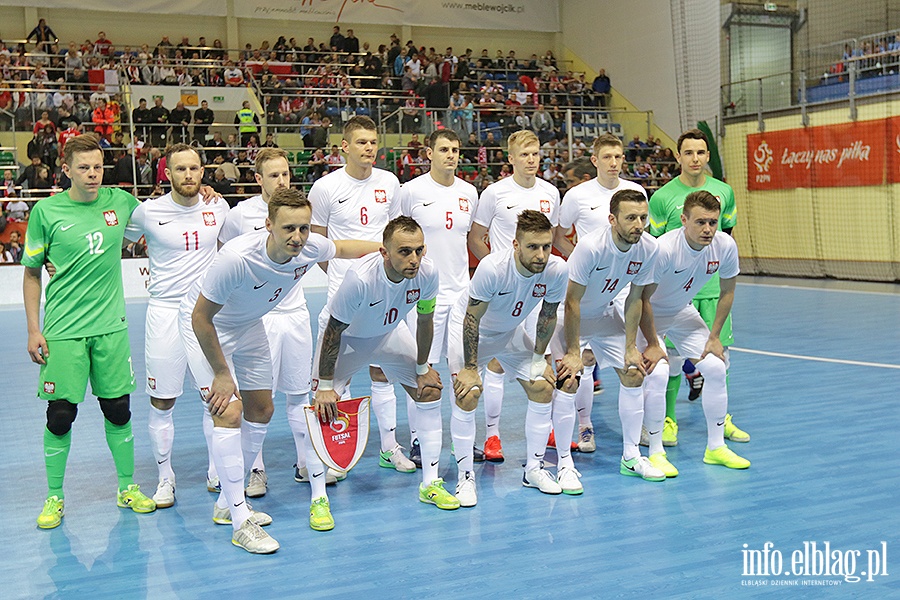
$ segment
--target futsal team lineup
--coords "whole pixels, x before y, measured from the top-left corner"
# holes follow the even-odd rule
[[[292,188],[288,154],[278,147],[259,150],[253,170],[261,193],[231,207],[202,181],[204,167],[197,149],[177,142],[164,150],[170,191],[142,203],[121,188],[103,187],[103,152],[97,137],[86,133],[66,141],[62,168],[72,187],[36,204],[28,222],[23,263],[29,357],[41,367],[36,395],[47,404],[43,441],[48,493],[36,521],[38,529],[56,529],[65,519],[65,479],[74,423],[83,402],[98,402],[118,481],[117,506],[143,515],[176,507],[179,486],[202,485],[202,473],[174,473],[175,410],[191,410],[201,399],[213,527],[231,527],[231,544],[256,555],[279,551],[278,522],[262,510],[270,476],[264,460],[269,422],[287,419],[296,452],[293,480],[309,487],[309,528],[323,533],[341,526],[340,509],[329,502],[327,487],[371,474],[354,466],[365,450],[371,419],[379,467],[415,476],[398,504],[419,502],[444,511],[480,511],[477,463],[504,463],[498,476],[521,480],[521,493],[576,498],[592,491],[581,482],[580,456],[608,452],[626,485],[661,486],[679,475],[678,462],[692,460],[737,477],[752,464],[743,455],[751,436],[733,421],[728,394],[729,348],[733,343],[730,315],[740,268],[736,243],[737,209],[732,187],[709,174],[710,142],[700,129],[685,130],[676,142],[680,174],[648,197],[642,186],[620,177],[626,152],[618,136],[602,133],[593,142],[589,159],[568,166],[566,190],[540,179],[541,143],[532,130],[518,130],[507,138],[512,174],[478,191],[457,175],[461,142],[453,129],[436,129],[425,140],[430,170],[401,185],[394,173],[375,167],[379,136],[374,120],[356,115],[344,123],[340,147],[347,164],[315,181],[308,193]],[[122,244],[144,239],[149,257],[149,298],[145,322],[144,373],[132,366],[120,252]],[[689,424],[706,444],[671,460],[666,450],[680,443],[675,397],[685,385],[704,415]],[[524,430],[524,444],[502,444],[499,424],[505,395],[512,391],[527,398],[524,422],[505,421],[504,428]],[[622,439],[597,440],[591,415],[595,397],[616,403]],[[327,274],[327,301],[320,314],[311,314],[301,281],[315,268]],[[136,482],[135,464],[157,464],[157,482]],[[131,429],[134,411],[149,411],[147,432]],[[366,397],[351,397],[350,384],[371,380]],[[135,452],[135,437],[148,436],[152,457]],[[405,408],[410,436],[397,432],[397,413]],[[476,436],[476,410],[484,414],[485,436]],[[149,407],[130,398],[141,387],[150,399]],[[284,394],[285,414],[275,410],[274,393]]]

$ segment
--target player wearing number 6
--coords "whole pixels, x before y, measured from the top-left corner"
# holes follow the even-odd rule
[[[154,512],[157,505],[134,484],[134,447],[130,408],[130,393],[136,389],[128,338],[121,268],[121,249],[126,224],[139,201],[123,190],[100,187],[103,175],[103,154],[96,136],[91,134],[74,137],[64,145],[63,170],[73,183],[71,189],[36,203],[28,224],[25,252],[21,262],[25,267],[23,289],[28,331],[28,351],[33,362],[41,365],[38,396],[49,403],[43,444],[49,492],[44,508],[36,522],[41,529],[58,527],[64,514],[63,482],[71,441],[71,429],[80,403],[84,400],[88,379],[102,410],[107,443],[114,458],[118,479],[118,506],[142,513]],[[40,322],[41,270],[45,261],[51,261],[57,270],[47,287],[43,327]]]

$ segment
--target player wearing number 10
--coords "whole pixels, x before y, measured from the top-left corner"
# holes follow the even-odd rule
[[[22,261],[25,268],[23,288],[28,329],[28,351],[33,362],[41,365],[38,396],[48,402],[47,421],[44,433],[44,451],[49,490],[45,506],[37,520],[39,528],[58,527],[63,516],[63,481],[71,440],[71,427],[76,417],[78,404],[84,400],[88,379],[103,411],[107,443],[114,458],[118,479],[118,505],[142,513],[154,512],[157,505],[134,484],[134,450],[129,395],[136,388],[130,354],[121,270],[121,248],[126,224],[139,201],[120,189],[100,188],[103,172],[103,154],[96,136],[89,134],[71,139],[65,146],[63,170],[73,183],[71,189],[36,203],[29,221],[26,248]],[[48,259],[56,268],[56,274],[47,286],[44,322],[40,326],[41,268]]]

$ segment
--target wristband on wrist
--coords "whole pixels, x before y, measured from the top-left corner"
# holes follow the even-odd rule
[[[333,391],[334,389],[333,384],[333,380],[320,380],[316,391]]]
[[[426,375],[429,371],[429,366],[427,363],[422,365],[417,364],[416,367],[416,372],[417,376],[419,376]]]

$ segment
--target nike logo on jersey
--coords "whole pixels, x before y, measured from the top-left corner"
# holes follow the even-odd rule
[[[513,292],[511,291],[507,291],[503,292],[499,292],[498,295],[500,296],[507,295]]]
[[[594,270],[599,271],[605,270],[609,268],[609,266],[605,266],[607,267],[599,267]]]
[[[512,209],[517,207],[518,205],[516,204],[512,204],[514,205],[507,205],[506,208],[508,209]]]
[[[378,304],[384,301],[382,300],[380,300],[369,304],[370,307],[376,306]]]
[[[345,202],[350,199],[348,198],[343,198],[345,199],[338,200],[338,204],[340,204]]]
[[[253,290],[257,290],[263,287],[268,282],[263,282],[262,284],[253,286]]]
[[[265,226],[255,226],[254,229],[256,231],[261,230],[265,228]]]
[[[675,274],[679,274],[687,270],[687,268],[686,268],[679,270],[675,270],[674,272]]]
[[[592,207],[591,206],[590,210],[594,210],[601,207],[600,206],[600,205]]]
[[[162,222],[164,221],[158,221],[158,224],[161,226],[168,224],[172,222],[173,222],[173,220],[169,220],[169,221]]]
[[[75,225],[76,224],[69,224],[71,225],[63,226],[60,229],[61,231],[65,231],[69,229]]]
[[[434,204],[434,201],[427,203],[423,203],[422,207],[426,207],[431,205]]]

